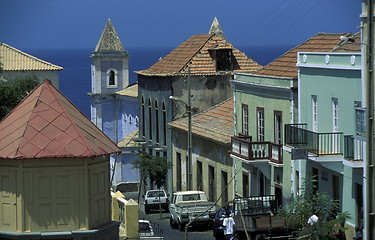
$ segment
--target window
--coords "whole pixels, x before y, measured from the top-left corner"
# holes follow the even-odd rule
[[[202,187],[203,181],[203,177],[202,179],[203,174],[203,170],[202,163],[201,161],[197,161],[197,177],[196,188],[197,190],[201,190],[202,191],[203,189],[203,185]]]
[[[278,144],[282,144],[282,112],[280,111],[274,111],[274,142]]]
[[[106,72],[107,84],[107,88],[117,88],[118,76],[118,72],[114,69],[110,69]]]
[[[249,135],[248,128],[248,105],[244,104],[242,104],[242,133],[245,135]]]
[[[362,108],[362,104],[360,101],[356,101],[354,102],[355,112],[356,130],[356,133],[359,135],[364,135],[365,133],[366,125],[365,114],[365,110],[366,109]]]
[[[232,50],[230,49],[222,49],[214,51],[216,52],[216,71],[231,71],[233,70],[232,63]]]
[[[339,128],[339,114],[338,103],[338,99],[336,98],[332,98],[332,116],[333,128],[333,132],[338,132]]]
[[[152,138],[152,103],[150,98],[148,102],[149,111],[148,115],[149,131],[149,139],[151,142]]]
[[[243,186],[242,193],[243,197],[248,197],[249,195],[249,176],[247,172],[243,172],[242,175],[242,188]]]
[[[221,190],[223,194],[222,195],[222,206],[223,206],[228,203],[229,198],[228,197],[228,186],[227,188],[228,182],[228,176],[227,172],[226,172],[222,170],[221,171]]]
[[[182,187],[181,184],[182,186],[182,181],[181,177],[182,173],[181,164],[181,153],[177,152],[176,155],[176,191],[181,191]]]
[[[158,103],[156,99],[154,102],[155,107],[154,105],[155,111],[155,122],[156,138],[156,142],[158,143],[160,142],[159,137],[159,118]]]
[[[129,124],[132,124],[132,117],[133,116],[129,115]]]
[[[167,136],[166,137],[167,133],[167,126],[166,111],[166,106],[164,101],[162,106],[163,110],[162,108],[163,114],[163,136],[164,146],[166,146]]]
[[[257,141],[264,141],[264,109],[258,107],[257,110]]]
[[[208,169],[209,186],[208,197],[209,197],[209,201],[215,201],[215,189],[216,185],[215,180],[215,168],[213,166],[209,166]]]
[[[318,130],[317,113],[317,97],[316,95],[312,95],[311,97],[312,107],[312,128],[313,132],[317,132]]]
[[[141,121],[142,125],[141,132],[141,136],[145,137],[145,119],[146,121],[145,116],[145,102],[143,97],[142,95],[141,104]]]

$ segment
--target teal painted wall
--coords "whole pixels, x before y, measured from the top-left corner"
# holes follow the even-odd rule
[[[318,132],[333,132],[332,109],[332,98],[338,98],[339,114],[339,131],[350,135],[355,133],[355,116],[354,101],[362,101],[361,74],[360,70],[327,69],[307,68],[300,68],[300,82],[299,86],[300,96],[300,123],[307,123],[309,130],[312,130],[312,95],[317,95]]]

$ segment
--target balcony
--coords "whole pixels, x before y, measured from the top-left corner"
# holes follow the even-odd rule
[[[355,162],[359,161],[363,161],[364,145],[364,140],[359,139],[351,135],[348,135],[344,136],[344,158],[350,161],[355,161]]]
[[[251,136],[238,135],[240,136],[233,136],[231,139],[232,144],[231,153],[232,154],[242,159],[247,161],[268,160],[277,164],[282,164],[282,145],[270,142],[253,142]]]
[[[285,145],[293,147],[299,149],[307,149],[308,153],[316,156],[341,155],[343,154],[343,132],[322,133],[318,133],[307,130],[306,129],[307,124],[285,124]]]

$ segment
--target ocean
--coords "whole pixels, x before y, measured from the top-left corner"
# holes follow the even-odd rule
[[[89,57],[94,49],[32,49],[24,51],[38,58],[62,67],[65,69],[59,72],[59,90],[72,102],[88,117],[90,118],[90,99],[87,93],[91,92],[91,60]],[[174,48],[128,48],[127,51],[130,56],[129,63],[129,73],[130,83],[134,83],[137,82],[137,75],[133,71],[144,70],[148,68],[158,61],[159,58],[167,55]],[[238,47],[238,49],[245,53],[251,58],[260,64],[265,65],[277,58],[290,49],[290,46],[266,46],[258,47]]]

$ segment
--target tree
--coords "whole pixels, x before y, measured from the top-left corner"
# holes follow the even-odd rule
[[[340,223],[344,223],[349,217],[348,213],[344,212],[339,212],[339,203],[333,199],[325,192],[321,192],[317,191],[314,177],[304,179],[304,183],[302,189],[302,194],[292,199],[290,203],[285,208],[280,211],[280,215],[284,217],[289,227],[300,231],[299,233],[300,239],[336,239],[334,235],[337,232],[346,230]],[[318,221],[312,225],[308,225],[307,222],[312,215],[316,215],[318,217]]]
[[[147,179],[149,178],[151,182],[151,184],[155,184],[160,190],[160,187],[165,185],[166,177],[168,170],[174,165],[170,162],[168,162],[166,157],[162,157],[154,156],[150,155],[143,151],[139,151],[139,154],[140,158],[132,163],[134,168],[138,168],[140,171],[141,176],[141,180],[146,186],[147,184]]]
[[[0,121],[21,102],[39,83],[37,76],[34,74],[24,74],[9,80],[0,80]]]
[[[174,165],[168,161],[166,157],[152,156],[143,151],[139,151],[140,159],[133,161],[133,167],[138,168],[140,172],[141,176],[141,184],[147,185],[147,180],[149,177],[151,184],[155,184],[159,190],[163,186],[165,185],[167,173],[170,168]],[[160,195],[159,197],[159,205],[160,219],[161,217],[161,210]],[[139,204],[140,193],[141,187],[138,194],[138,202]]]

